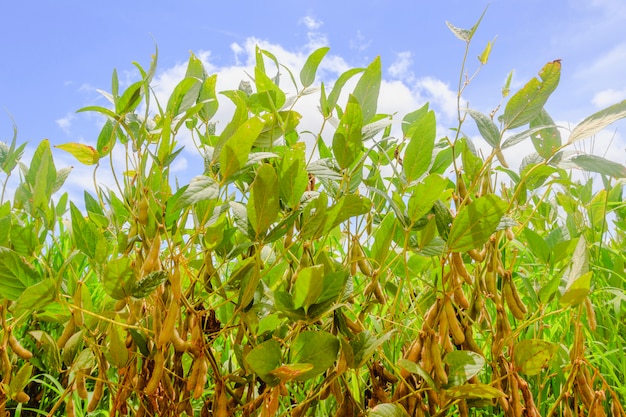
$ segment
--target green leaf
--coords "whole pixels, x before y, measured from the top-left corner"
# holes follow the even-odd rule
[[[173,118],[191,108],[196,103],[202,84],[198,78],[192,77],[186,77],[177,84],[169,98],[166,109],[167,114],[172,118]]]
[[[255,82],[260,102],[267,109],[271,111],[276,111],[282,108],[286,100],[285,94],[266,74],[264,68],[260,68],[257,64],[255,68]]]
[[[405,409],[401,405],[392,403],[383,403],[375,406],[374,408],[370,409],[367,415],[370,417],[409,417],[409,415]]]
[[[550,261],[551,250],[549,246],[541,236],[537,233],[531,229],[525,228],[523,233],[528,243],[527,247],[539,260],[546,264]]]
[[[553,120],[543,108],[540,113],[530,122],[530,128],[532,129],[539,126],[546,126],[545,128],[531,134],[531,138],[534,146],[538,154],[547,159],[551,157],[561,145],[561,135]]]
[[[168,273],[165,271],[154,271],[135,283],[133,287],[131,295],[135,298],[140,299],[146,298],[148,296],[158,287],[166,281],[168,277]]]
[[[502,217],[508,208],[508,204],[499,197],[495,195],[486,195],[475,200],[471,203],[461,208],[454,220],[451,227],[447,242],[450,251],[458,252],[462,252],[481,247],[490,237],[495,232]]]
[[[73,142],[54,146],[57,148],[66,151],[72,155],[81,163],[85,165],[93,165],[97,164],[100,158],[100,154],[96,149],[91,146],[79,143]]]
[[[572,257],[572,264],[570,268],[566,286],[559,302],[563,307],[570,306],[575,306],[581,303],[588,294],[590,289],[592,273],[589,269],[590,256],[585,237],[581,235],[578,241]]]
[[[374,243],[371,248],[371,258],[374,260],[376,267],[381,268],[386,260],[391,247],[391,243],[395,234],[397,222],[393,212],[389,212],[384,217],[374,233]]]
[[[108,295],[117,300],[125,298],[131,295],[135,286],[135,273],[132,267],[130,258],[126,257],[120,257],[122,258],[113,259],[106,263],[102,276],[102,282],[104,290]]]
[[[362,115],[363,124],[367,124],[376,114],[377,104],[382,78],[381,61],[379,55],[371,62],[365,70],[360,79],[355,87],[353,94],[359,103],[362,111]]]
[[[359,103],[355,96],[350,95],[346,109],[340,121],[340,123],[333,137],[332,148],[333,152],[338,163],[341,168],[347,168],[357,159],[363,148],[362,136],[363,116]]]
[[[214,116],[218,109],[219,105],[215,90],[217,79],[217,74],[213,74],[205,79],[201,86],[198,97],[198,102],[204,103],[197,116],[205,123],[208,123],[210,119]]]
[[[540,126],[532,127],[531,128],[516,134],[509,137],[502,143],[501,148],[505,149],[523,141],[529,137],[540,137],[540,133],[545,130],[552,130],[558,128],[554,125],[549,125],[545,126],[544,125]]]
[[[13,301],[17,300],[28,287],[38,282],[41,278],[40,273],[27,263],[26,260],[14,251],[8,248],[0,247],[0,297]]]
[[[13,311],[14,316],[19,317],[25,314],[28,314],[36,312],[44,308],[54,301],[55,301],[56,287],[56,283],[54,279],[48,278],[29,287],[25,290],[16,302]]]
[[[407,359],[402,358],[398,360],[398,365],[407,371],[414,374],[421,376],[426,382],[428,386],[434,389],[437,389],[437,386],[431,375],[427,372],[418,364]]]
[[[462,385],[474,376],[484,369],[485,363],[484,357],[477,353],[466,350],[456,350],[448,353],[445,357],[444,362],[449,366],[448,379],[448,384],[450,387]]]
[[[626,117],[626,99],[609,107],[593,114],[585,119],[574,128],[568,139],[568,144],[571,144],[575,142],[592,136],[614,122]]]
[[[449,180],[437,174],[431,174],[422,181],[412,188],[412,192],[408,202],[408,209],[407,213],[413,224],[419,220],[431,210],[435,201],[441,199],[442,194],[448,185]]]
[[[333,109],[334,109],[342,89],[346,82],[355,75],[366,70],[362,68],[354,68],[348,70],[341,75],[334,84],[330,94],[329,93],[328,98],[326,101],[326,107],[322,108],[324,116],[329,116]]]
[[[240,125],[224,145],[220,155],[220,170],[223,180],[225,180],[244,167],[253,144],[263,128],[264,124],[262,119],[255,117]]]
[[[278,165],[278,171],[279,189],[280,197],[287,206],[293,209],[297,208],[308,184],[308,177],[306,169],[305,150],[302,142],[299,142],[291,148],[286,150]]]
[[[353,353],[353,362],[347,364],[352,368],[357,369],[363,366],[368,361],[378,348],[392,336],[393,332],[388,332],[378,337],[374,336],[366,330],[364,330],[357,334],[350,342]]]
[[[569,168],[572,164],[579,169],[591,172],[599,173],[610,177],[619,178],[626,178],[626,167],[623,165],[596,155],[586,154],[578,154],[559,163],[559,166],[565,168]]]
[[[281,348],[279,342],[273,339],[270,339],[258,345],[246,355],[245,360],[249,367],[266,383],[270,386],[275,386],[281,382],[279,378],[271,374],[271,372],[280,367],[282,362],[281,355]]]
[[[23,391],[28,384],[31,377],[33,369],[33,365],[29,363],[24,363],[19,370],[15,375],[10,381],[9,386],[9,393],[13,395]]]
[[[412,133],[404,155],[403,170],[408,182],[410,183],[418,178],[427,171],[431,164],[433,155],[434,146],[436,135],[436,122],[434,113],[431,109],[413,122],[409,129]]]
[[[39,214],[38,210],[46,211],[49,205],[49,202],[52,195],[57,173],[52,156],[49,139],[40,142],[32,158],[30,166],[26,176],[26,183],[30,185],[30,190],[32,194],[31,214],[38,216]]]
[[[263,236],[276,219],[280,210],[279,199],[279,182],[275,170],[271,164],[263,164],[257,171],[255,179],[250,188],[250,195],[247,207],[248,218],[257,236]]]
[[[115,112],[119,115],[124,115],[122,114],[133,112],[140,103],[141,101],[141,88],[144,84],[144,80],[133,83],[129,86],[120,97],[116,100],[115,107]]]
[[[326,215],[327,220],[324,229],[324,234],[328,233],[337,226],[343,222],[353,217],[367,213],[371,209],[372,203],[368,198],[354,194],[348,194],[341,198],[337,203],[327,210]]]
[[[467,112],[474,120],[482,137],[488,144],[494,148],[499,148],[500,144],[501,134],[498,128],[491,118],[475,110],[469,109],[468,108]]]
[[[84,218],[82,214],[74,204],[70,201],[70,207],[72,226],[72,234],[77,248],[94,260],[99,263],[103,263],[108,254],[108,243],[101,230],[94,224]]]
[[[306,88],[313,84],[317,70],[322,60],[331,48],[327,47],[322,47],[311,53],[307,59],[300,73],[300,80],[304,88]]]
[[[297,275],[292,294],[293,304],[294,309],[303,308],[306,314],[310,306],[316,303],[323,291],[324,277],[324,269],[323,265],[314,265],[314,266],[302,268]]]
[[[313,365],[313,369],[297,377],[296,380],[301,381],[309,379],[322,373],[332,366],[337,358],[340,344],[338,338],[329,333],[320,331],[304,331],[298,334],[292,343],[290,351],[290,363],[304,363]]]
[[[520,340],[516,345],[514,355],[515,366],[523,373],[529,376],[538,375],[543,369],[547,367],[549,362],[558,349],[558,345],[547,341],[536,339]]]
[[[172,209],[175,210],[183,209],[192,205],[200,201],[211,200],[218,198],[219,194],[219,185],[211,178],[204,175],[200,175],[191,179],[190,183],[184,190],[182,194]]]
[[[487,64],[490,55],[492,50],[493,45],[495,42],[495,38],[494,41],[488,41],[488,42],[485,48],[482,53],[478,57],[479,62],[483,65]]]
[[[521,90],[511,97],[506,106],[503,117],[504,130],[514,129],[530,122],[540,114],[551,93],[555,90],[559,82],[561,66],[560,59],[546,64],[539,73],[541,81],[536,78],[531,79]]]
[[[107,360],[116,367],[121,368],[125,367],[127,364],[129,356],[129,352],[125,344],[126,334],[123,327],[112,324],[106,334],[108,348],[107,352]],[[121,321],[119,315],[116,315],[115,319],[116,323]]]

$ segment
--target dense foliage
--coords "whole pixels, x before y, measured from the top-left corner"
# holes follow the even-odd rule
[[[392,135],[394,116],[376,113],[381,79],[381,60],[345,72],[331,86],[314,87],[317,69],[329,48],[313,51],[298,75],[281,66],[271,52],[257,49],[252,83],[220,93],[234,103],[232,118],[219,133],[213,119],[218,107],[215,75],[208,75],[198,57],[191,55],[186,73],[165,104],[156,101],[150,89],[157,62],[156,54],[147,70],[136,64],[141,79],[120,93],[116,72],[108,98],[112,106],[81,108],[107,117],[94,147],[73,142],[58,146],[94,169],[95,195],[86,191],[80,203],[57,193],[70,172],[55,168],[49,141],[40,142],[28,166],[20,160],[25,146],[0,144],[0,165],[7,178],[17,170],[21,181],[13,196],[0,200],[0,415],[266,416],[285,415],[387,416],[502,415],[511,416],[624,415],[626,358],[624,325],[626,208],[622,191],[626,167],[570,148],[573,143],[588,138],[626,115],[626,101],[587,117],[564,137],[543,107],[559,82],[561,62],[548,62],[533,79],[513,95],[504,87],[501,107],[489,115],[463,107],[461,97],[470,80],[464,59],[458,90],[458,123],[449,137],[437,138],[436,116],[428,104],[402,117],[398,135]],[[191,134],[204,161],[188,184],[179,187],[170,171],[181,151],[176,139],[180,134]],[[501,151],[522,141],[531,142],[535,149],[516,170],[508,167]],[[485,157],[462,132],[463,123],[474,123],[491,150]],[[299,114],[295,109],[299,98],[317,93],[321,115]],[[108,187],[97,181],[100,164],[110,164],[116,181]],[[301,132],[302,117],[323,119],[319,132]],[[469,48],[475,29],[449,28]],[[125,150],[125,165],[115,164],[113,147]],[[578,181],[571,174],[580,170],[597,173]],[[491,44],[479,56],[478,68],[488,61]],[[296,94],[287,94],[278,83],[291,83]],[[350,93],[343,91],[350,79],[358,80]]]

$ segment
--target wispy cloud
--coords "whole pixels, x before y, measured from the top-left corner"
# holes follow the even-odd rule
[[[396,58],[393,63],[389,67],[388,72],[390,76],[397,79],[410,80],[414,77],[413,72],[410,70],[413,63],[413,54],[409,51],[405,51],[397,53]]]
[[[322,20],[318,20],[311,16],[304,16],[304,17],[300,19],[299,23],[303,24],[304,25],[310,30],[316,30],[320,28],[323,24]]]
[[[368,49],[371,44],[371,40],[369,40],[364,36],[360,30],[358,30],[354,37],[349,41],[350,48],[359,52],[363,52]]]
[[[69,135],[71,132],[71,128],[73,120],[76,118],[75,114],[71,113],[67,113],[65,116],[56,120],[55,121],[58,127],[62,129],[65,133]]]

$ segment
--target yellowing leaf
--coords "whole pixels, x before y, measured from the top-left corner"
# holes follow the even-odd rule
[[[99,153],[96,149],[91,146],[79,143],[70,142],[72,143],[68,143],[54,146],[57,148],[65,151],[71,154],[81,163],[85,165],[94,165],[98,163],[100,157]]]
[[[558,348],[557,345],[543,340],[535,339],[521,340],[516,346],[514,360],[515,364],[520,370],[523,373],[530,376],[539,374],[547,366],[549,361],[556,352]]]

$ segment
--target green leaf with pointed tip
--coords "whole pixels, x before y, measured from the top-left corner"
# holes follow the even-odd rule
[[[191,179],[190,183],[184,190],[174,206],[171,210],[177,210],[182,209],[201,201],[216,199],[219,195],[219,188],[217,183],[210,177],[204,175],[200,175]]]
[[[101,130],[97,140],[96,151],[100,159],[110,153],[115,143],[117,132],[116,130],[120,128],[110,119],[107,120]]]
[[[485,363],[484,357],[477,353],[466,350],[456,350],[450,352],[445,356],[444,361],[448,366],[448,385],[449,387],[462,385],[474,376],[484,369]]]
[[[102,231],[93,223],[85,219],[82,214],[74,204],[70,201],[70,209],[72,225],[72,235],[77,248],[98,263],[103,263],[108,255],[108,243]]]
[[[54,147],[63,150],[69,153],[75,157],[79,162],[85,165],[93,165],[97,164],[100,158],[100,154],[96,149],[91,146],[79,143],[72,142],[58,145]]]
[[[217,73],[206,78],[203,82],[200,89],[198,97],[198,102],[204,103],[197,116],[205,123],[208,123],[218,110],[219,104],[217,100],[215,89],[217,80]]]
[[[494,148],[499,148],[500,144],[500,131],[491,118],[475,110],[469,109],[467,111],[474,120],[482,137],[488,144]]]
[[[617,121],[626,117],[626,99],[598,112],[586,118],[575,127],[568,139],[568,145],[583,139],[589,138],[609,125]]]
[[[169,98],[167,103],[166,112],[173,118],[191,108],[196,103],[202,84],[198,78],[193,77],[189,77],[183,79],[177,84]]]
[[[129,356],[129,351],[125,344],[126,336],[126,331],[122,326],[116,325],[111,325],[106,333],[107,345],[106,357],[109,362],[116,367],[121,368],[125,367],[127,364]],[[119,315],[115,315],[115,322],[121,322]]]
[[[540,374],[543,369],[547,367],[549,362],[558,349],[558,345],[550,342],[538,339],[529,339],[520,341],[516,345],[514,355],[514,362],[516,367],[523,373],[529,376],[537,375]]]
[[[13,395],[23,391],[28,384],[31,377],[33,369],[33,365],[29,363],[24,363],[19,370],[10,381],[9,386],[9,393]]]
[[[313,369],[295,378],[295,380],[302,381],[309,379],[322,373],[332,366],[337,358],[340,343],[336,337],[329,333],[321,331],[304,331],[297,335],[291,344],[290,355],[290,363],[304,363],[313,365]]]
[[[244,167],[247,161],[251,149],[254,142],[259,135],[264,125],[263,119],[255,117],[240,125],[224,145],[220,155],[220,172],[222,176],[222,181],[226,180],[235,173]]]
[[[417,222],[419,220],[432,209],[434,202],[442,198],[442,194],[448,185],[449,180],[437,174],[431,174],[422,181],[412,188],[411,196],[409,197],[407,214],[413,223]]]
[[[0,297],[13,301],[17,300],[21,296],[25,289],[39,281],[41,278],[40,273],[33,268],[32,265],[28,264],[25,259],[14,251],[8,248],[0,247]]]
[[[135,287],[135,273],[132,267],[130,258],[126,257],[116,258],[111,260],[105,265],[102,276],[102,282],[105,292],[114,299],[119,300],[131,295]]]
[[[478,21],[473,25],[471,29],[461,29],[452,25],[447,20],[446,23],[448,27],[457,38],[468,43],[470,42],[479,26],[486,12],[487,8],[485,8]]]
[[[504,130],[513,129],[529,123],[540,114],[549,97],[556,88],[560,79],[561,64],[558,59],[545,65],[539,73],[541,81],[536,78],[531,79],[524,87],[511,97],[506,106],[503,117]]]
[[[144,80],[133,83],[129,86],[120,97],[116,100],[115,107],[115,112],[119,115],[124,115],[122,114],[133,112],[140,103],[141,101],[141,88],[144,84]]]
[[[25,290],[17,301],[12,310],[15,317],[19,317],[25,314],[33,313],[46,307],[55,300],[56,288],[56,284],[55,280],[49,278],[30,286]]]
[[[367,416],[372,417],[409,417],[409,415],[405,409],[401,405],[393,403],[383,403],[377,405],[368,411]]]
[[[368,198],[354,194],[348,194],[341,198],[337,203],[327,210],[326,217],[327,220],[324,229],[324,234],[329,233],[334,228],[343,222],[353,217],[367,213],[371,208],[372,204]]]
[[[153,271],[133,285],[132,293],[131,294],[133,298],[142,299],[148,297],[153,291],[166,281],[168,277],[168,273],[165,271]]]
[[[626,178],[626,167],[623,165],[596,155],[588,154],[579,154],[565,160],[560,163],[559,166],[568,167],[572,164],[578,168],[585,171],[599,173],[610,177],[619,178]]]
[[[382,78],[381,62],[380,57],[376,57],[368,66],[365,70],[360,79],[355,87],[353,94],[359,103],[362,111],[363,119],[363,124],[367,124],[376,114],[378,99]]]
[[[291,148],[286,150],[279,162],[278,169],[278,174],[280,190],[279,191],[281,198],[286,205],[291,208],[297,208],[308,184],[308,177],[306,169],[305,152],[305,147],[303,142],[298,142]]]
[[[403,160],[403,170],[408,182],[410,183],[418,178],[427,171],[431,164],[432,160],[436,134],[436,122],[434,112],[430,110],[413,122],[409,129],[413,133],[406,148]]]
[[[265,382],[270,386],[275,386],[281,382],[279,378],[270,373],[282,365],[281,352],[281,348],[279,342],[273,339],[270,339],[258,345],[246,355],[245,360],[249,367]]]
[[[333,137],[332,147],[333,153],[340,167],[345,169],[351,165],[359,156],[363,148],[362,136],[363,116],[359,102],[353,95],[350,95],[346,109],[340,121],[340,123]]]
[[[362,68],[354,68],[348,70],[341,75],[337,80],[334,85],[326,101],[326,108],[322,109],[325,116],[330,114],[334,109],[342,89],[345,85],[347,81],[355,75],[366,70]]]
[[[551,157],[561,145],[561,135],[553,120],[543,108],[540,113],[530,122],[530,128],[532,129],[541,126],[545,126],[545,128],[532,133],[531,134],[531,138],[534,146],[538,154],[547,159]]]
[[[323,265],[314,265],[314,266],[302,268],[297,275],[292,294],[293,304],[294,309],[304,308],[305,313],[307,313],[310,306],[316,303],[323,291],[324,277],[324,269]]]
[[[255,69],[255,82],[260,102],[267,109],[271,111],[276,111],[282,108],[285,103],[286,99],[285,93],[268,77],[263,69],[258,66]]]
[[[308,87],[314,83],[315,79],[316,73],[319,66],[321,62],[330,49],[329,47],[321,47],[310,54],[305,63],[300,73],[300,80],[304,88]]]
[[[32,199],[31,206],[31,215],[38,216],[38,210],[45,212],[49,205],[49,202],[52,195],[57,173],[54,163],[50,147],[50,143],[47,139],[40,142],[32,158],[30,166],[26,176],[26,183],[30,185],[31,196],[28,196]]]
[[[478,57],[479,62],[483,65],[487,64],[490,55],[492,50],[493,45],[495,42],[495,38],[494,41],[488,41],[488,42],[485,48],[482,53]]]
[[[436,390],[438,389],[436,384],[431,375],[427,372],[418,364],[407,359],[402,358],[398,360],[398,365],[407,371],[414,374],[421,376],[426,382],[428,386]]]
[[[460,209],[453,221],[447,241],[449,250],[456,252],[463,252],[480,247],[489,240],[490,236],[495,232],[502,217],[508,208],[508,204],[499,197],[495,195],[486,195],[477,199]]]
[[[578,241],[572,257],[572,264],[570,268],[564,293],[559,301],[562,306],[575,306],[581,303],[588,294],[590,289],[592,273],[589,269],[590,256],[585,237],[581,235]]]
[[[502,144],[501,148],[505,149],[512,146],[525,140],[529,137],[538,137],[541,132],[545,130],[549,130],[556,129],[556,125],[549,125],[545,126],[536,126],[511,136],[506,139]]]
[[[255,179],[250,188],[250,195],[247,207],[248,218],[257,235],[260,236],[264,235],[271,225],[276,219],[280,210],[279,199],[279,179],[273,166],[269,164],[263,164],[257,171]]]
[[[363,366],[383,343],[390,339],[393,334],[393,331],[388,332],[378,337],[375,336],[366,330],[364,330],[357,334],[350,342],[353,354],[353,361],[347,365],[352,368],[357,369]]]

